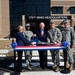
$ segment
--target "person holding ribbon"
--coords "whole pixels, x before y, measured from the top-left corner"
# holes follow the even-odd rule
[[[50,27],[50,29],[48,31],[47,38],[47,42],[53,44],[54,45],[61,44],[62,36],[61,32],[57,27],[56,29],[55,24],[53,20],[51,20],[49,25]],[[54,61],[54,64],[52,68],[56,71],[54,72],[58,72],[59,70],[59,50],[52,50],[49,52],[51,52],[53,63]]]
[[[32,70],[31,66],[30,65],[31,60],[32,56],[32,51],[26,50],[28,51],[24,51],[25,55],[25,59],[27,67],[28,70]],[[26,25],[26,29],[23,33],[24,37],[26,37],[30,42],[31,40],[32,35],[33,37],[33,33],[30,29],[30,24],[28,22]],[[27,43],[26,45],[28,45]]]
[[[73,56],[73,48],[75,44],[75,36],[74,29],[69,25],[69,21],[68,20],[64,20],[64,26],[61,31],[62,31],[62,35],[63,39],[62,37],[62,42],[67,41],[69,45],[68,46],[66,50],[67,50],[67,56],[66,59],[67,57],[66,68],[68,68],[70,71],[70,73],[73,69],[73,65],[74,61]]]
[[[18,46],[25,46],[26,44],[33,45],[34,45],[34,43],[30,41],[25,37],[24,38],[23,31],[23,27],[22,26],[18,26],[17,30],[18,28],[18,32],[16,34],[16,41]],[[17,67],[17,71],[20,72],[22,71],[22,55],[23,51],[19,50],[21,51],[17,51],[18,55]]]
[[[39,31],[36,32],[36,34],[38,38],[39,41],[43,42],[47,42],[47,34],[45,30],[45,25],[42,21],[39,25]],[[41,50],[43,51],[39,51],[40,64],[40,66],[42,69],[46,69],[47,67],[47,51],[45,50]],[[42,44],[41,43],[41,45],[42,45]]]

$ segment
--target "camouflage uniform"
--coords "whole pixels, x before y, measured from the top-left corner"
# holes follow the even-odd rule
[[[62,35],[63,39],[62,37],[62,42],[67,41],[68,41],[69,45],[67,48],[67,61],[71,64],[75,63],[74,62],[73,55],[73,51],[72,46],[73,44],[74,46],[75,42],[74,29],[73,28],[69,26],[70,27],[65,28],[65,26],[62,30]]]
[[[51,43],[56,42],[60,44],[62,39],[62,35],[60,30],[59,29],[55,27],[55,28],[48,30],[47,41]],[[59,67],[59,50],[51,50],[52,58],[52,59],[55,65],[56,63]]]
[[[29,63],[30,65],[32,55],[32,51],[25,51],[25,56],[27,66]],[[32,36],[33,36],[33,32],[31,31],[26,31],[23,33],[26,38],[30,41]]]

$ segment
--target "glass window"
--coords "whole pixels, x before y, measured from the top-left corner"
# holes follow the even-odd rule
[[[52,8],[52,14],[57,14],[57,10],[54,8]]]
[[[20,1],[19,4],[19,6],[23,6],[23,2]]]
[[[31,12],[32,17],[33,16],[36,16],[35,12]]]
[[[18,11],[21,12],[23,11],[23,8],[21,7],[19,7]]]
[[[71,7],[70,10],[70,14],[75,14],[75,7]]]
[[[61,7],[53,7],[52,10],[52,14],[63,14],[63,8]]]
[[[18,26],[18,25],[22,24],[22,20],[21,22],[22,18],[22,15],[31,16],[49,16],[50,14],[50,0],[9,0],[10,2],[10,23],[12,28],[11,29],[11,30],[15,28],[14,27]]]
[[[25,11],[25,15],[29,14],[30,12],[31,17],[33,12],[35,16],[35,13],[37,17],[37,15],[40,16],[45,16],[45,11],[46,13],[47,11],[46,15],[49,16],[50,14],[50,0],[33,0],[29,2],[30,1],[26,0],[25,3],[25,7],[26,7]],[[29,7],[31,10],[32,11],[29,11]],[[44,14],[42,14],[43,12]],[[44,8],[45,8],[45,9],[44,10]]]

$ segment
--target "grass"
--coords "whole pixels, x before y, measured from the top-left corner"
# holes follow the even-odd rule
[[[12,40],[0,40],[0,49],[10,49],[10,47]]]

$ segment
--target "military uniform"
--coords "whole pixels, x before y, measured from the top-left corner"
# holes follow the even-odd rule
[[[60,30],[59,29],[55,27],[55,28],[48,30],[47,41],[51,43],[56,42],[60,44],[62,39],[62,35]],[[52,51],[51,49],[52,59],[55,65],[56,63],[59,67],[59,50],[54,50]]]
[[[32,55],[32,51],[27,51],[29,50],[25,51],[25,57],[27,66],[28,65],[30,64]],[[23,33],[26,38],[30,41],[31,41],[31,37],[33,36],[33,32],[31,31],[24,31],[24,33]]]
[[[68,26],[66,29],[65,26],[62,30],[62,35],[63,39],[62,37],[62,42],[67,41],[68,41],[69,45],[67,48],[67,61],[70,63],[68,64],[73,64],[74,62],[73,56],[73,52],[72,45],[74,45],[75,43],[74,30],[72,27]]]

